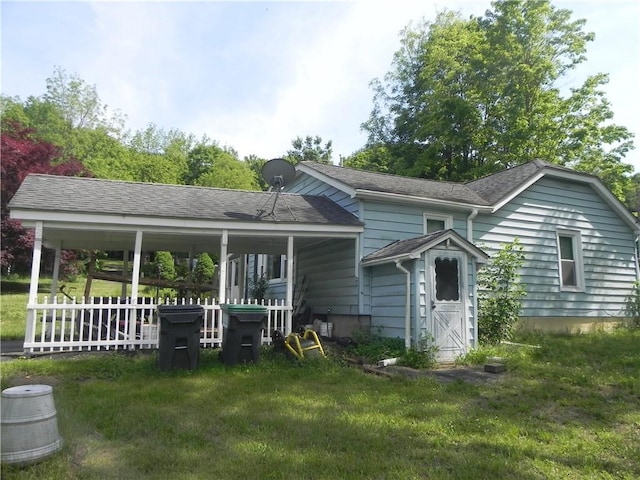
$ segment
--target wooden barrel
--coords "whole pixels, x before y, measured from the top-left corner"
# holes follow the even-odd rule
[[[1,462],[9,464],[27,464],[36,462],[56,453],[62,446],[63,441],[58,432],[57,415],[52,393],[52,387],[48,385],[24,385],[9,388],[2,391],[1,398]]]

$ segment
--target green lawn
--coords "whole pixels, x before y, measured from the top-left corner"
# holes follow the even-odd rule
[[[60,431],[66,443],[59,455],[26,469],[3,465],[2,479],[364,479],[485,478],[528,479],[571,478],[635,479],[640,477],[640,331],[621,330],[611,334],[531,337],[520,340],[541,345],[540,349],[506,346],[489,352],[506,356],[509,372],[499,381],[478,385],[374,376],[343,364],[339,358],[302,364],[292,363],[265,349],[260,364],[229,368],[221,364],[214,350],[203,351],[198,370],[161,372],[156,368],[154,355],[110,354],[72,359],[42,359],[18,360],[2,364],[2,389],[21,381],[53,384]]]
[[[45,383],[53,386],[59,427],[65,443],[60,454],[30,467],[1,466],[2,479],[322,479],[542,479],[555,478],[640,479],[640,330],[620,330],[610,334],[528,336],[516,340],[542,348],[506,346],[472,352],[467,358],[481,363],[489,355],[505,356],[509,372],[495,382],[477,385],[462,382],[442,384],[430,379],[413,380],[375,376],[348,365],[336,353],[328,360],[300,364],[288,361],[266,348],[259,364],[230,368],[221,364],[216,350],[203,350],[198,370],[159,372],[154,353],[105,353],[53,359],[20,359],[0,364],[2,389],[21,383]],[[26,297],[25,285],[2,283],[2,335],[11,330],[21,339]],[[105,282],[95,295],[115,295],[119,286]],[[68,287],[78,295],[83,291],[83,281]]]
[[[8,280],[3,280],[1,284],[0,301],[0,339],[23,339],[26,326],[26,310],[29,288],[29,277],[15,277]],[[91,296],[119,296],[121,292],[121,286],[117,283],[98,280],[92,281]],[[85,278],[81,278],[72,282],[60,282],[59,286],[65,285],[65,292],[72,296],[80,297],[84,294]],[[50,295],[51,278],[41,278],[39,285],[39,295]]]

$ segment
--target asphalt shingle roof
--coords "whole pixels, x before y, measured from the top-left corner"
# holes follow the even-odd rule
[[[477,258],[481,261],[489,257],[484,252],[469,242],[452,229],[435,232],[427,235],[396,241],[382,248],[371,253],[363,258],[363,264],[369,264],[384,263],[388,261],[395,260],[425,251],[447,240],[451,240],[462,248],[473,254]]]
[[[414,251],[419,250],[422,246],[426,245],[436,239],[445,235],[447,231],[443,230],[428,235],[402,240],[398,240],[382,248],[371,253],[363,258],[363,262],[396,257],[409,254]]]
[[[71,177],[31,174],[25,180],[9,204],[9,208],[46,211],[61,211],[73,213],[122,215],[226,221],[239,221],[324,224],[329,225],[362,225],[355,216],[325,197],[284,193],[278,198],[274,209],[275,193],[176,185],[141,183],[77,177]]]
[[[534,161],[519,165],[467,183],[468,187],[492,204],[496,203],[503,198],[516,189],[523,183],[535,175],[539,170],[552,165],[540,160],[534,160]]]
[[[534,176],[542,169],[555,170],[578,173],[571,169],[548,163],[541,160],[536,160],[466,183],[447,182],[370,172],[312,162],[302,162],[303,164],[352,188],[404,195],[463,203],[479,206],[487,206],[495,204],[516,190],[521,185]]]
[[[407,177],[395,175],[364,171],[355,169],[312,162],[302,162],[303,164],[352,188],[378,192],[389,193],[449,201],[474,205],[488,205],[487,201],[476,192],[464,184]]]

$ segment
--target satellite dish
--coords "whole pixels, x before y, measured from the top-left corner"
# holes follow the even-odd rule
[[[294,179],[296,174],[295,167],[287,161],[281,158],[276,158],[266,162],[262,168],[261,173],[264,180],[272,187],[273,191],[272,195],[258,211],[255,218],[262,217],[265,212],[265,207],[271,198],[274,197],[271,212],[266,215],[271,217],[277,221],[276,210],[276,204],[281,197],[294,221],[296,219],[284,196],[280,194],[283,187]]]
[[[281,158],[278,158],[267,161],[262,168],[261,173],[264,180],[267,183],[278,192],[287,184],[293,180],[296,174],[295,167],[289,162]]]

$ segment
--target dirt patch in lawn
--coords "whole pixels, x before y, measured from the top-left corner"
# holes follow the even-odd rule
[[[415,369],[407,367],[394,365],[382,367],[374,365],[361,365],[364,371],[375,374],[391,377],[402,377],[410,379],[426,379],[431,378],[443,383],[464,382],[477,385],[489,382],[494,382],[504,378],[505,373],[498,373],[500,374],[486,372],[483,367],[475,367],[467,366],[455,367],[443,366],[432,369]]]

